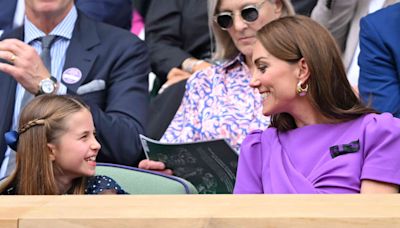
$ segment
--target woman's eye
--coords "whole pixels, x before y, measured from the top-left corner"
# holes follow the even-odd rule
[[[257,65],[257,69],[262,73],[265,73],[267,66],[265,65],[260,65],[258,67]]]

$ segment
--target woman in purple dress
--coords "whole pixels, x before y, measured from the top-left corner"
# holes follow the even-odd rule
[[[352,90],[347,78],[336,43],[329,33],[322,26],[308,18],[300,16],[293,16],[279,19],[264,26],[257,34],[258,40],[254,46],[252,59],[256,67],[250,86],[258,89],[263,98],[263,115],[271,115],[271,125],[266,131],[256,131],[247,136],[242,144],[234,193],[398,193],[400,183],[400,120],[387,113],[379,114],[362,104]]]

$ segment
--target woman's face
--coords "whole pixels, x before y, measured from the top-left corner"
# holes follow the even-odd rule
[[[291,113],[294,107],[295,102],[299,97],[296,92],[296,88],[301,70],[299,63],[290,63],[275,57],[268,52],[259,41],[255,42],[253,56],[253,63],[255,64],[255,68],[250,86],[258,89],[262,97],[263,110],[263,114],[267,116],[269,115],[286,112]]]
[[[233,20],[233,24],[227,31],[231,37],[235,45],[241,53],[245,55],[246,57],[251,58],[252,53],[254,44],[256,40],[256,32],[266,24],[271,21],[280,17],[281,13],[282,4],[279,0],[278,3],[273,3],[269,0],[243,0],[239,1],[235,0],[220,0],[220,5],[217,13],[227,12],[232,14]],[[241,17],[241,10],[249,6],[256,6],[259,11],[258,18],[252,22],[248,22]]]

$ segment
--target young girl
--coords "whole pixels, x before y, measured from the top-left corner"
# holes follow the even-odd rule
[[[0,184],[0,193],[10,195],[46,195],[69,194],[123,194],[127,193],[113,180],[105,176],[95,176],[96,157],[101,147],[95,137],[95,130],[91,114],[87,105],[76,98],[69,96],[43,95],[33,99],[23,110],[20,117],[18,131],[8,136],[7,142],[17,152],[17,162],[15,171]]]

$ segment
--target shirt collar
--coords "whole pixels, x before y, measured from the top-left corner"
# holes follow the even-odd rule
[[[69,40],[72,38],[73,29],[78,16],[76,7],[74,6],[73,6],[70,11],[67,15],[49,34],[50,35],[54,35],[62,37]],[[46,34],[38,28],[25,16],[24,21],[24,33],[25,35],[24,42],[28,44],[37,39],[46,36]]]
[[[223,62],[221,65],[222,68],[227,69],[234,67],[238,64],[242,65],[246,65],[245,63],[245,59],[244,55],[240,53],[241,54],[239,54],[235,57],[232,59],[228,61]]]

